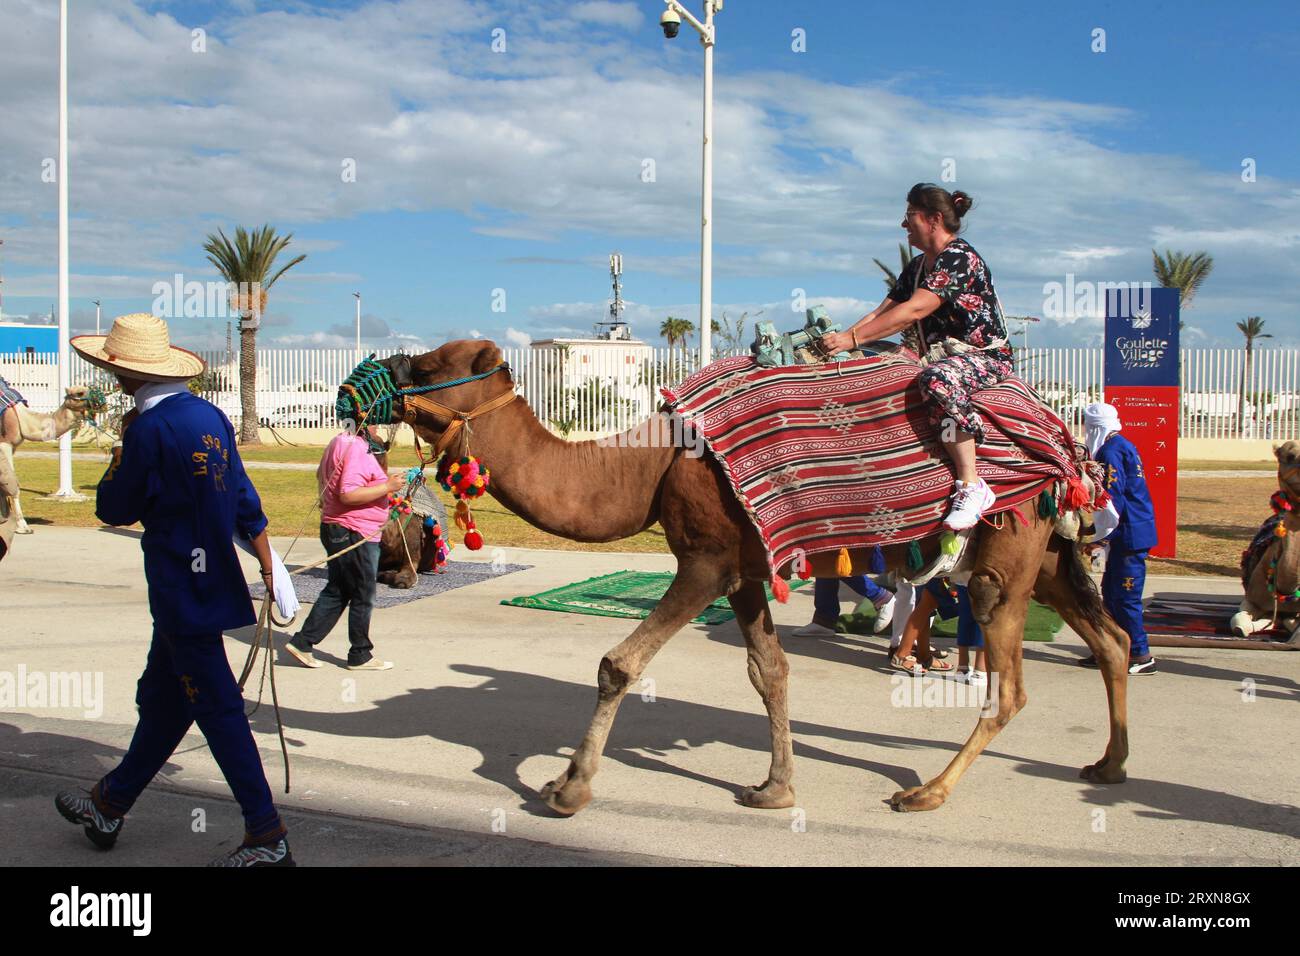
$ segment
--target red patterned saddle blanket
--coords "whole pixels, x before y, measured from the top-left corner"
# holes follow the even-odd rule
[[[917,379],[922,366],[900,356],[877,356],[854,361],[759,369],[748,355],[712,362],[676,387],[662,389],[667,411],[675,413],[708,445],[763,539],[773,572],[784,567],[800,550],[809,555],[834,550],[906,543],[940,532],[954,486],[954,474],[927,416]],[[1079,476],[1082,451],[1060,418],[1023,382],[1015,378],[975,394],[975,402],[986,424],[986,441],[978,448],[978,470],[998,496],[991,515],[1033,501],[1040,493]]]

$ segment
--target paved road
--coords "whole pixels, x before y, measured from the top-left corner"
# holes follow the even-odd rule
[[[591,714],[597,661],[631,630],[631,622],[501,606],[499,600],[624,568],[672,569],[671,556],[508,551],[507,560],[534,567],[421,601],[375,611],[377,649],[398,666],[389,672],[357,674],[341,669],[346,637],[338,631],[324,645],[326,668],[276,670],[292,760],[293,792],[280,798],[292,825],[295,851],[304,863],[663,862],[747,864],[1129,864],[1163,866],[1295,863],[1300,769],[1286,748],[1300,736],[1300,653],[1187,649],[1161,651],[1161,673],[1132,680],[1129,783],[1096,788],[1077,779],[1077,768],[1100,757],[1107,737],[1104,693],[1099,675],[1073,665],[1085,650],[1075,637],[1025,647],[1029,704],[970,771],[946,806],[929,814],[893,814],[885,804],[891,793],[939,772],[975,722],[971,708],[901,706],[877,639],[797,640],[787,634],[811,616],[811,596],[799,591],[772,612],[790,654],[798,811],[759,812],[736,804],[739,787],[761,781],[768,763],[766,718],[746,675],[743,642],[734,624],[686,628],[659,654],[619,715],[589,809],[571,819],[555,818],[536,798],[536,789],[562,769]],[[149,624],[137,539],[131,532],[40,527],[6,561],[0,671],[101,673],[103,699],[68,708],[0,706],[0,861],[71,864],[202,863],[236,839],[239,826],[225,786],[198,733],[192,733],[138,806],[111,857],[89,853],[80,834],[55,815],[48,798],[61,786],[91,782],[120,757],[134,727],[134,685],[144,662]],[[283,783],[273,715],[265,704],[252,718],[274,790]],[[1229,593],[1238,586],[1230,579],[1151,579],[1150,589]],[[227,639],[232,664],[241,665],[249,635],[238,631]],[[195,808],[207,811],[206,833],[190,829]]]

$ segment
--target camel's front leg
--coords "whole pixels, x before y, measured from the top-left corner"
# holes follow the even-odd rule
[[[748,580],[729,599],[748,647],[748,672],[751,682],[760,695],[767,710],[770,724],[772,756],[767,781],[756,787],[746,788],[740,798],[746,806],[764,809],[777,809],[794,806],[796,796],[792,785],[793,759],[788,710],[788,663],[773,624],[763,583]]]
[[[588,804],[592,796],[590,782],[596,771],[619,706],[629,687],[637,681],[645,667],[662,646],[721,593],[711,569],[703,568],[698,576],[692,576],[683,565],[679,570],[664,597],[646,619],[622,642],[604,656],[598,670],[598,700],[595,712],[585,737],[562,774],[542,788],[540,795],[552,809],[565,815],[573,815]]]

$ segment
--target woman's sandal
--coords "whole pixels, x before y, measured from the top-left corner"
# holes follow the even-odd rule
[[[951,662],[945,661],[934,655],[928,665],[921,665],[926,671],[941,672],[949,672],[955,670],[954,666]]]
[[[914,655],[909,655],[904,658],[900,658],[895,654],[891,654],[890,659],[890,667],[894,669],[898,670],[918,676],[923,676],[926,672],[925,667],[918,662]]]

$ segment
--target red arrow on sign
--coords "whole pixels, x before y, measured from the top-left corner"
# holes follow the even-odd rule
[[[1162,465],[1158,466],[1157,465],[1156,474],[1166,474],[1166,467]]]
[[[1157,418],[1156,424],[1159,426],[1163,426],[1167,424],[1167,419],[1163,417],[1159,417],[1161,418]]]
[[[1162,440],[1157,442],[1156,446],[1158,450],[1166,449],[1167,443]]]

